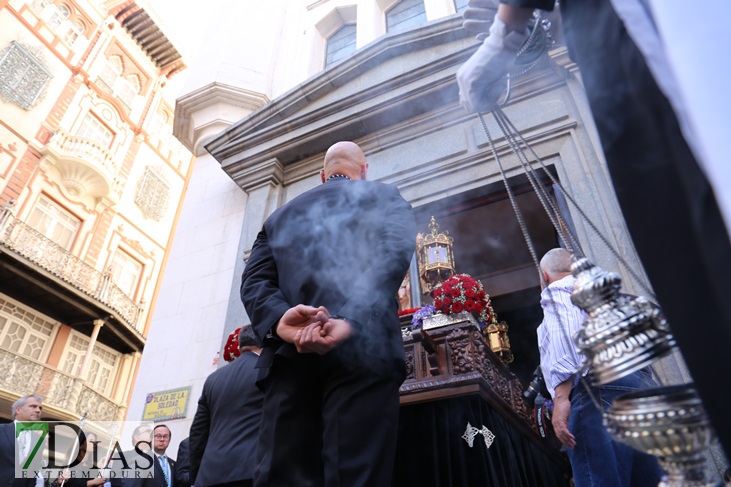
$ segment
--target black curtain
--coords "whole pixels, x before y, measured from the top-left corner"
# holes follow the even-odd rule
[[[550,458],[532,441],[522,434],[478,395],[470,395],[401,407],[396,462],[393,487],[490,487],[564,487],[569,485],[568,479],[570,472],[567,460],[563,462]],[[468,422],[478,430],[485,426],[496,436],[488,449],[483,434],[475,435],[472,448],[462,437],[466,430]]]

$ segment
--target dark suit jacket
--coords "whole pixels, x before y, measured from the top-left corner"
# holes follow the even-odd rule
[[[180,444],[178,449],[175,466],[176,466],[175,473],[175,487],[191,487],[190,476],[189,449],[189,438],[185,438]]]
[[[167,487],[167,484],[165,476],[159,461],[157,460],[157,456],[155,456],[155,466],[154,477],[151,479],[146,479],[142,487]],[[176,487],[175,481],[176,467],[176,461],[168,456],[167,461],[170,471],[169,473],[171,482],[171,487]]]
[[[393,371],[395,365],[403,375],[403,347],[398,316],[397,292],[410,264],[415,245],[415,220],[410,204],[403,199],[395,186],[369,181],[351,181],[337,177],[301,195],[277,210],[267,219],[255,242],[242,278],[241,297],[256,333],[263,340],[289,307],[301,304],[326,307],[332,314],[345,318],[355,326],[355,334],[349,341],[348,354],[360,354],[373,370]],[[293,346],[280,341],[266,340],[259,367],[270,366],[274,353],[296,358],[297,352]]]
[[[252,479],[256,458],[256,449],[263,398],[263,394],[255,385],[257,373],[255,367],[258,357],[254,352],[244,352],[240,357],[214,372],[206,379],[193,422],[190,429],[190,481],[197,487],[203,487],[237,481]]]
[[[16,457],[15,450],[16,446],[15,437],[15,423],[11,421],[12,422],[0,425],[0,487],[32,487],[36,484],[34,479],[15,479],[15,473]]]
[[[0,425],[0,487],[12,487],[15,476],[15,435],[14,422]]]

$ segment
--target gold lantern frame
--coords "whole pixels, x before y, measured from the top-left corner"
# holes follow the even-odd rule
[[[498,321],[496,314],[490,305],[491,322],[487,323],[484,332],[488,344],[490,348],[500,359],[503,363],[508,364],[513,363],[514,356],[511,350],[510,342],[508,334],[509,329],[506,321]]]
[[[450,277],[455,274],[455,268],[453,246],[454,239],[445,232],[439,233],[439,226],[433,215],[428,226],[429,234],[417,234],[417,262],[422,290],[422,294],[429,294],[443,282]]]

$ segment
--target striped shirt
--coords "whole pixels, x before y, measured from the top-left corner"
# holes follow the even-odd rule
[[[541,305],[543,309],[544,319],[537,329],[538,340],[541,362],[541,367],[547,388],[553,398],[555,394],[555,387],[573,377],[573,386],[578,383],[579,377],[577,372],[581,368],[585,361],[584,355],[579,353],[573,340],[587,318],[587,314],[571,302],[571,296],[574,286],[575,278],[569,275],[548,285],[541,293]]]

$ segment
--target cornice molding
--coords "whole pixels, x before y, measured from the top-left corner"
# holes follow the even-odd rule
[[[463,30],[461,16],[455,16],[400,34],[388,35],[357,52],[350,58],[304,82],[211,139],[204,147],[221,163],[222,168],[245,190],[243,175],[253,172],[265,161],[276,158],[283,168],[318,157],[333,143],[339,140],[362,140],[393,129],[399,133],[397,139],[406,136],[414,122],[436,113],[441,126],[458,123],[469,116],[458,105],[458,89],[454,74],[479,44]],[[516,81],[511,89],[511,104],[554,89],[565,82],[565,75],[556,69],[555,63],[547,57],[525,76]],[[376,144],[379,148],[385,141],[379,139]]]
[[[352,57],[304,82],[239,122],[207,143],[205,147],[231,176],[274,156],[285,166],[323,152],[332,143],[345,138],[351,140],[457,101],[457,89],[453,74],[478,44],[462,30],[462,17],[456,16],[429,24],[419,29],[386,36],[360,50]],[[384,68],[385,63],[415,53],[422,53],[425,62],[406,67],[397,61]],[[354,83],[376,72],[384,82],[372,83],[357,91],[353,91]],[[343,91],[343,96],[337,96],[337,91]]]
[[[566,46],[562,46],[549,51],[549,56],[550,58],[556,66],[563,69],[570,74],[574,76],[578,75],[579,71],[579,67],[569,56],[568,50]]]
[[[200,144],[203,135],[210,137],[232,124],[237,120],[227,120],[223,113],[213,113],[206,116],[198,116],[202,111],[211,112],[211,108],[218,104],[222,104],[228,107],[239,107],[242,116],[255,111],[269,102],[268,97],[261,93],[227,84],[218,82],[213,82],[200,88],[177,99],[175,105],[175,112],[173,128],[173,133],[187,149],[194,153]],[[214,127],[215,132],[208,129]]]
[[[240,172],[233,174],[229,173],[232,178],[247,194],[251,191],[266,186],[280,186],[284,179],[284,167],[278,159],[273,158],[268,160],[260,162],[253,166],[246,167]]]

